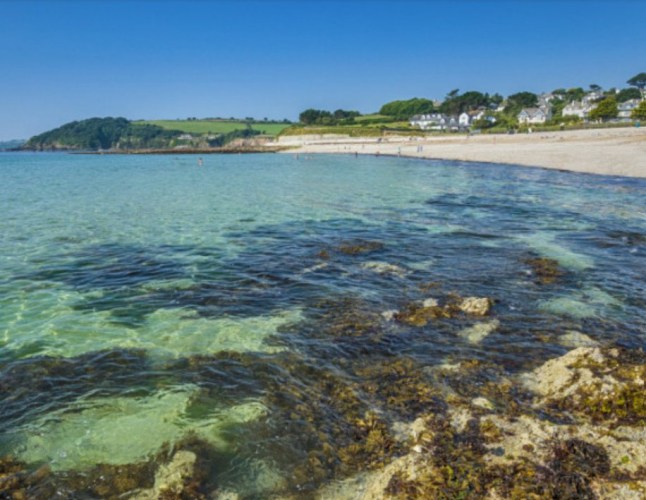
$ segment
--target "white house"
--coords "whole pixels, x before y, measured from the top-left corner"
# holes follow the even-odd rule
[[[432,113],[430,114],[417,115],[413,116],[409,122],[412,127],[418,127],[423,130],[457,130],[460,128],[459,117],[452,117],[439,113]]]
[[[492,115],[487,116],[488,110],[484,109],[477,110],[466,112],[461,113],[458,118],[458,124],[460,128],[467,128],[471,126],[475,121],[485,119],[495,124],[495,119]]]
[[[557,96],[551,93],[544,93],[539,95],[538,94],[538,99],[539,107],[548,107],[551,101],[557,98]]]
[[[579,102],[575,101],[566,105],[563,109],[562,114],[564,116],[576,116],[582,119],[587,119],[590,112],[595,106],[592,104],[584,102],[583,101]]]
[[[439,129],[444,116],[439,113],[433,113],[427,114],[416,115],[411,118],[409,122],[412,127],[418,127],[423,130],[434,129]]]
[[[619,104],[618,105],[618,118],[623,121],[630,121],[633,110],[638,107],[641,101],[638,99],[632,99]]]
[[[526,108],[521,110],[517,117],[520,124],[542,124],[551,118],[551,110],[544,108]]]
[[[460,128],[468,128],[472,122],[472,118],[470,114],[466,112],[464,112],[459,115],[458,119],[458,123]]]
[[[590,91],[584,96],[582,100],[584,104],[588,104],[593,103],[602,99],[605,97],[602,91]]]

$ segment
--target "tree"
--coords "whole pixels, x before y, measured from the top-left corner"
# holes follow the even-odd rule
[[[299,120],[302,124],[306,125],[321,124],[325,118],[331,118],[331,113],[327,111],[319,110],[310,108],[302,112],[299,116]]]
[[[536,94],[529,92],[520,92],[511,95],[507,98],[509,102],[525,107],[529,107],[536,106],[538,102],[538,99]]]
[[[495,94],[491,96],[489,100],[491,105],[496,107],[500,105],[504,100],[503,96],[498,93],[495,93]]]
[[[617,94],[616,97],[618,103],[622,103],[632,99],[641,99],[641,93],[639,89],[635,88],[628,88],[620,90]]]
[[[518,92],[507,97],[507,104],[504,110],[505,114],[515,116],[524,108],[533,107],[537,106],[538,102],[538,98],[536,94],[529,92]]]
[[[633,111],[631,115],[631,118],[638,120],[646,120],[646,100],[643,100]]]
[[[596,108],[591,111],[589,115],[591,119],[605,121],[612,118],[616,118],[618,114],[617,100],[613,97],[609,97],[604,99],[598,104]]]
[[[590,84],[589,87],[591,91],[596,92],[601,91],[602,87],[596,84]]]
[[[412,115],[430,113],[436,111],[432,101],[424,98],[413,98],[406,100],[398,100],[387,103],[382,106],[379,112],[380,114],[392,117],[396,119],[409,119]]]
[[[575,87],[577,88],[573,88],[567,89],[566,94],[566,101],[570,103],[576,101],[580,101],[585,96],[585,92],[583,88],[579,87]]]
[[[646,72],[643,72],[636,75],[627,81],[628,84],[632,86],[636,87],[642,91],[643,91],[646,86]]]
[[[563,115],[562,114],[564,108],[567,102],[559,98],[554,98],[550,103],[552,110],[552,119],[561,119]]]

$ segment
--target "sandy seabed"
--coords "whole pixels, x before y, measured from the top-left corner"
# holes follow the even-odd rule
[[[596,174],[646,178],[646,128],[624,128],[528,133],[509,135],[454,135],[419,137],[392,136],[380,138],[353,138],[337,135],[310,135],[281,137],[278,143],[282,146],[293,146],[287,153],[329,153],[397,155],[420,158],[513,164]]]

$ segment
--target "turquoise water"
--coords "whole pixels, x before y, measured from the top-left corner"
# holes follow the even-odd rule
[[[11,454],[29,466],[51,465],[54,484],[71,471],[94,471],[98,464],[124,465],[156,460],[164,446],[180,446],[188,440],[199,441],[213,466],[206,480],[210,488],[228,488],[250,497],[307,490],[361,468],[360,463],[349,465],[334,452],[347,446],[356,417],[375,410],[388,425],[430,409],[410,403],[394,407],[379,384],[384,374],[373,369],[403,359],[413,363],[415,376],[424,377],[429,368],[472,358],[497,365],[510,374],[567,351],[558,338],[572,331],[582,332],[601,344],[646,348],[646,181],[502,166],[376,157],[261,155],[207,156],[201,169],[193,156],[107,156],[3,153],[0,158],[0,455]],[[492,298],[494,306],[487,321],[466,315],[415,326],[393,320],[391,312],[430,298],[444,303],[456,295]],[[539,283],[527,260],[538,257],[558,260],[560,275],[554,283]],[[304,460],[330,445],[329,460],[304,480],[298,471]]]

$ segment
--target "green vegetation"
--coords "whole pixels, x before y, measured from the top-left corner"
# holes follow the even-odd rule
[[[491,97],[489,94],[476,91],[468,91],[461,95],[459,94],[459,90],[455,89],[448,94],[445,100],[439,107],[440,112],[451,115],[458,115],[464,112],[475,110],[479,108],[487,108],[496,107],[504,100],[498,93]]]
[[[605,121],[614,118],[618,117],[618,113],[617,100],[613,97],[608,97],[601,101],[597,106],[597,107],[590,112],[590,119],[594,120],[598,120]]]
[[[630,85],[636,87],[641,91],[643,91],[646,86],[646,72],[642,72],[629,79],[627,82]]]
[[[616,95],[617,103],[622,103],[632,99],[641,99],[641,93],[639,89],[635,88],[628,88],[620,90]]]
[[[277,135],[291,124],[283,122],[265,122],[234,120],[192,120],[149,120],[133,122],[136,124],[144,124],[154,125],[167,130],[175,130],[190,134],[226,134],[238,130],[244,130],[249,128],[263,134],[272,136]]]
[[[314,109],[310,108],[300,113],[299,118],[300,122],[305,125],[325,125],[323,126],[342,124],[350,124],[354,123],[354,119],[360,115],[360,113],[356,111],[349,111],[338,109],[332,113],[328,111]]]
[[[124,148],[125,149],[154,148],[166,147],[171,140],[182,133],[178,131],[165,130],[157,126],[145,124],[134,124],[126,119],[109,117],[107,118],[95,118],[79,121],[70,122],[60,127],[33,137],[23,145],[21,149],[32,150],[87,150],[92,151]]]
[[[387,103],[382,106],[379,112],[382,115],[384,115],[396,120],[407,120],[412,116],[418,114],[432,113],[436,110],[433,102],[427,99],[419,98],[414,98],[407,100],[398,100]]]
[[[91,151],[107,150],[120,151],[183,148],[204,148],[221,147],[236,139],[244,139],[263,134],[277,134],[289,125],[285,123],[259,123],[223,120],[176,120],[142,121],[132,122],[124,118],[109,118],[94,118],[69,123],[55,129],[33,137],[20,147],[25,150],[68,150]]]
[[[524,108],[536,107],[538,104],[538,98],[536,94],[529,92],[520,92],[509,96],[507,99],[507,104],[503,112],[507,115],[515,116]]]
[[[646,99],[639,104],[637,108],[634,109],[631,115],[632,119],[642,120],[646,120]]]

